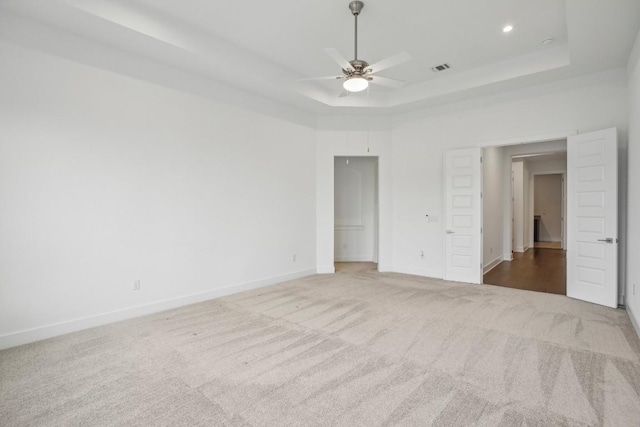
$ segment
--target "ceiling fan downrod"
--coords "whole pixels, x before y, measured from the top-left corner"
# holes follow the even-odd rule
[[[364,4],[361,0],[356,0],[349,3],[349,8],[354,16],[355,22],[355,26],[354,49],[354,61],[358,61],[358,16],[363,8]]]

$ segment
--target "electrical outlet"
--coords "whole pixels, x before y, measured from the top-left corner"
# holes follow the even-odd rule
[[[141,285],[141,281],[139,280],[135,280],[133,283],[133,290],[135,291],[140,290]]]
[[[296,262],[297,256],[298,255],[294,254],[292,256],[292,261],[295,262]]]

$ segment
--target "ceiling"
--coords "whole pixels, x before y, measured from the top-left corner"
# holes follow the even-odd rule
[[[348,9],[348,0],[331,0],[308,2],[297,0],[279,0],[246,2],[195,0],[0,0],[0,8],[6,20],[8,15],[56,30],[66,42],[54,45],[54,32],[39,34],[23,25],[5,26],[0,36],[44,50],[49,50],[81,62],[89,62],[87,53],[69,42],[71,36],[90,42],[93,50],[107,49],[124,53],[118,62],[135,56],[197,76],[201,85],[222,83],[290,106],[317,113],[331,112],[337,107],[376,107],[385,111],[407,111],[467,98],[625,66],[640,25],[640,0],[450,0],[446,1],[422,0],[364,0],[365,6],[359,18],[359,57],[373,63],[402,51],[409,53],[413,59],[409,62],[381,72],[381,76],[407,81],[402,89],[390,89],[372,85],[367,92],[341,97],[340,81],[296,82],[303,78],[339,75],[341,70],[321,49],[335,47],[348,59],[353,58],[353,18]],[[136,78],[158,81],[151,67],[136,71]],[[449,63],[452,69],[433,74],[431,66]],[[509,23],[515,29],[506,35],[501,29]],[[549,37],[553,43],[542,44]]]

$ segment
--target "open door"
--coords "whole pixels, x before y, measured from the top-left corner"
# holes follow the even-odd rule
[[[445,155],[445,280],[473,283],[482,283],[482,241],[481,237],[482,217],[482,210],[481,191],[482,187],[481,148],[472,148],[468,149],[448,150]]]
[[[617,130],[615,128],[568,137],[567,178],[568,207],[567,238],[567,296],[610,307],[617,307],[618,299],[618,282],[617,268],[618,264],[617,195],[618,172],[617,167]]]

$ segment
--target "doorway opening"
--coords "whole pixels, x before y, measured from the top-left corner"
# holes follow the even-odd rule
[[[379,203],[378,198],[378,157],[341,157],[335,156],[334,161],[334,264],[336,272],[344,271],[355,272],[377,270],[378,254]]]
[[[483,245],[483,283],[521,289],[566,295],[566,258],[565,245],[566,225],[566,204],[567,140],[563,140],[485,148],[483,152],[484,162]]]
[[[627,243],[618,232],[618,222],[624,219],[624,209],[620,209],[623,198],[619,197],[619,180],[624,183],[624,168],[617,167],[621,156],[616,127],[579,134],[572,132],[556,133],[561,140],[544,137],[539,144],[526,144],[536,139],[504,141],[484,144],[480,147],[447,150],[445,154],[445,215],[446,227],[444,236],[446,280],[482,283],[484,274],[514,260],[513,227],[512,221],[511,170],[514,155],[523,158],[566,151],[566,196],[567,214],[565,218],[567,252],[564,271],[566,279],[566,296],[608,307],[616,308],[623,300],[624,275],[619,274],[625,258],[618,256],[619,246],[623,254]],[[533,222],[527,219],[523,221],[523,250],[526,239],[525,229],[533,230]],[[529,169],[522,177],[532,177]],[[522,212],[531,212],[531,204]],[[533,248],[535,253],[547,249]],[[523,191],[530,187],[523,185]]]

